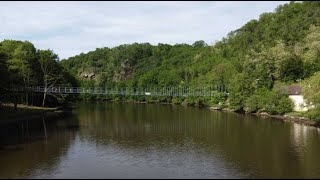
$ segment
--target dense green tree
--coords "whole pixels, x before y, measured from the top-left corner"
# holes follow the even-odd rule
[[[309,117],[313,119],[320,120],[320,72],[317,72],[312,76],[302,82],[302,88],[303,86],[302,93],[307,102],[310,107],[314,106],[313,109],[310,110]]]
[[[25,41],[27,42],[25,42],[21,44],[14,50],[12,58],[8,60],[9,65],[9,69],[15,72],[22,80],[23,85],[24,85],[26,96],[26,102],[24,103],[28,104],[29,103],[28,98],[28,92],[27,88],[32,86],[36,84],[37,82],[37,71],[33,71],[38,67],[39,67],[36,58],[36,50],[32,43]]]
[[[303,81],[302,86],[303,84],[303,88],[302,92],[304,96],[308,101],[308,102],[313,104],[317,106],[320,106],[320,72],[318,72],[314,74],[314,75],[307,79]]]
[[[207,42],[206,44],[205,41],[201,40],[200,41],[196,41],[196,42],[192,44],[192,46],[198,48],[202,48],[208,46]]]
[[[44,92],[42,106],[44,107],[46,99],[47,94],[53,87],[57,85],[57,84],[63,77],[61,73],[60,69],[57,62],[58,60],[58,55],[53,53],[53,51],[51,50],[40,50],[36,53],[38,53],[38,59],[40,66],[42,74],[42,80],[44,87]]]
[[[308,34],[305,39],[304,46],[305,51],[302,57],[305,64],[305,76],[307,77],[318,71],[320,71],[320,27],[312,25],[309,30],[308,33]]]
[[[236,77],[231,85],[229,98],[230,108],[235,110],[240,111],[244,109],[247,98],[249,97],[256,91],[257,87],[257,81],[248,73],[238,73]]]
[[[25,89],[24,95],[26,104],[30,103],[29,102],[29,95],[32,95],[34,93],[28,91],[28,87],[35,86],[42,86],[51,87],[53,82],[58,79],[60,80],[55,83],[62,85],[77,85],[77,81],[75,80],[74,76],[69,73],[65,68],[58,63],[57,55],[50,50],[37,50],[31,42],[25,41],[5,40],[0,43],[0,91],[6,90],[6,92],[1,94],[1,98],[6,97],[6,101],[13,102],[16,106],[21,96],[18,92],[13,92],[9,90],[11,89],[24,87]],[[33,98],[30,98],[30,102],[32,102]]]
[[[6,94],[7,84],[8,84],[10,79],[8,78],[10,77],[9,74],[6,61],[7,56],[0,48],[0,105],[1,103],[6,101],[4,94]]]
[[[0,48],[0,80],[1,78],[0,85],[0,89],[3,89],[6,85],[7,84],[9,79],[8,79],[9,77],[7,63],[6,58],[7,60],[7,56]]]
[[[220,63],[213,67],[212,73],[213,79],[212,77],[213,83],[211,84],[221,86],[219,85],[226,86],[226,87],[231,85],[233,79],[235,74],[237,73],[235,67],[229,62],[223,62],[225,63]]]

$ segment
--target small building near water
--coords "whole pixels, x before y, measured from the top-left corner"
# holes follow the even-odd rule
[[[306,102],[301,93],[302,89],[301,86],[295,85],[291,85],[290,87],[289,85],[287,90],[289,97],[294,103],[294,111],[308,111],[308,106]]]

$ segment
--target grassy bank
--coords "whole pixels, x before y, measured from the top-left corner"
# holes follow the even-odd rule
[[[50,108],[33,106],[29,106],[21,104],[18,104],[17,109],[17,110],[14,109],[14,105],[12,104],[1,104],[0,107],[0,118],[1,116],[0,124],[3,124],[18,120],[23,120],[31,118],[41,117],[41,116],[43,113],[50,114],[54,113],[58,111],[58,108]]]

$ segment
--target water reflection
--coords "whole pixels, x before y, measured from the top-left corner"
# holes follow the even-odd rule
[[[59,163],[59,159],[65,156],[66,151],[74,139],[74,137],[76,130],[72,124],[77,123],[74,118],[69,120],[70,121],[51,119],[43,119],[41,118],[32,120],[16,122],[0,127],[0,161],[2,162],[0,165],[0,177],[7,178],[23,178],[36,175],[40,171],[41,173],[45,171],[48,173],[54,171]],[[73,123],[62,127],[61,124],[67,122]]]
[[[294,146],[293,148],[301,157],[304,153],[305,147],[308,136],[308,127],[298,124],[293,124],[292,127],[292,138],[293,146]],[[311,131],[310,128],[309,129],[309,131]]]
[[[292,129],[291,133],[292,133],[291,139],[292,145],[292,150],[291,154],[293,159],[294,158],[298,160],[296,161],[299,161],[299,170],[303,172],[302,173],[310,175],[310,177],[314,178],[318,178],[319,176],[319,172],[320,168],[317,167],[317,163],[315,161],[319,160],[314,155],[318,150],[318,153],[320,149],[318,146],[314,146],[314,144],[318,144],[320,139],[320,135],[319,130],[318,128],[303,126],[305,125],[296,124],[292,124]],[[303,177],[309,177],[307,176],[300,176]]]
[[[318,129],[271,119],[233,113],[213,112],[206,109],[178,106],[149,104],[111,103],[80,103],[73,116],[65,119],[28,124],[29,129],[28,133],[21,128],[14,133],[9,130],[10,140],[6,141],[6,134],[1,135],[2,148],[0,158],[1,162],[8,162],[0,165],[0,177],[61,178],[249,178],[320,178],[320,169],[317,163],[320,159],[320,141]],[[25,134],[31,134],[27,139]],[[16,137],[11,134],[18,134]]]

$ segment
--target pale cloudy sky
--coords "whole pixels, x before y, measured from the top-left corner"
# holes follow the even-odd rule
[[[274,1],[254,2],[250,1],[240,2],[224,1],[226,2],[190,1],[183,2],[161,1],[148,2],[146,1],[127,2],[123,1],[94,2],[90,1],[68,2],[25,2],[21,1],[15,2],[9,2],[0,1],[0,41],[5,39],[26,40],[30,41],[39,49],[53,49],[58,54],[61,59],[94,50],[103,47],[113,47],[122,44],[139,43],[148,42],[155,45],[159,43],[166,43],[170,44],[183,43],[191,44],[198,40],[203,40],[210,44],[222,39],[232,30],[239,28],[251,19],[258,19],[260,14],[264,12],[273,12],[278,5],[287,3],[284,1]]]

